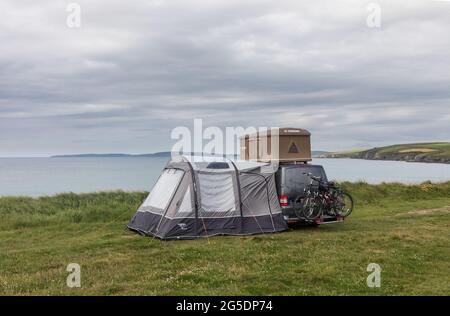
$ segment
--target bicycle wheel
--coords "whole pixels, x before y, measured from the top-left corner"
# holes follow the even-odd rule
[[[353,198],[348,193],[344,192],[339,192],[337,195],[337,201],[335,209],[335,212],[339,215],[345,217],[349,216],[352,212],[353,208]]]
[[[297,218],[302,219],[303,219],[303,209],[305,202],[305,200],[309,197],[298,196],[294,201],[293,206],[294,212]]]
[[[305,220],[309,221],[313,221],[318,217],[320,216],[322,207],[322,203],[320,197],[316,196],[308,196],[310,197],[306,197],[303,199],[302,210],[302,216]]]

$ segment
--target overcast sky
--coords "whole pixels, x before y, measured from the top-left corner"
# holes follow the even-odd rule
[[[177,126],[192,126],[194,118],[203,118],[205,126],[286,126],[307,128],[312,132],[314,150],[333,150],[377,146],[395,143],[450,140],[450,1],[377,1],[381,8],[381,28],[367,27],[368,5],[372,1],[350,0],[315,1],[211,0],[76,1],[81,5],[81,28],[68,28],[66,6],[73,1],[39,0],[1,0],[0,8],[0,156],[38,156],[69,153],[108,152],[142,153],[169,150],[175,141],[170,141],[170,131]]]

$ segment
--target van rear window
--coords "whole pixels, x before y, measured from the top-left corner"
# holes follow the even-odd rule
[[[296,167],[294,168],[287,168],[285,171],[285,182],[284,184],[292,194],[301,193],[303,192],[304,188],[310,184],[311,180],[308,176],[303,173],[310,173],[315,176],[322,177],[326,182],[327,178],[322,168],[318,167]]]

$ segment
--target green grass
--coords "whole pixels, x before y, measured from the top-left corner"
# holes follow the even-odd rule
[[[379,153],[400,153],[403,151],[409,151],[413,152],[415,151],[419,152],[423,149],[431,150],[427,153],[433,156],[450,157],[450,142],[443,142],[441,143],[424,143],[410,144],[394,145],[386,147],[379,148]]]
[[[324,157],[339,158],[358,158],[369,159],[392,160],[399,160],[425,162],[450,163],[450,142],[436,142],[434,143],[420,143],[395,145],[377,148],[367,149],[358,149],[346,151],[325,154]]]
[[[316,228],[297,228],[282,233],[243,237],[217,237],[186,241],[162,241],[138,235],[123,229],[146,194],[142,193],[109,192],[86,194],[64,194],[43,198],[15,197],[0,197],[0,295],[128,295],[132,294],[161,295],[397,295],[450,295],[450,249],[449,238],[450,216],[450,182],[438,184],[425,183],[421,185],[346,183],[341,184],[354,196],[356,203],[354,214],[344,223],[327,225]],[[66,283],[66,267],[71,262],[80,263],[82,271],[82,288],[67,288]],[[372,262],[380,264],[382,268],[382,288],[366,287],[367,265]]]

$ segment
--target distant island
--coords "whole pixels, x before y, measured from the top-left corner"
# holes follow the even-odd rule
[[[84,154],[62,155],[58,155],[52,156],[49,158],[86,158],[93,157],[97,158],[112,157],[119,157],[117,158],[124,157],[169,157],[171,156],[171,152],[155,152],[157,153],[137,154],[132,154],[114,153],[98,154],[94,153]]]
[[[403,144],[369,149],[362,149],[338,152],[316,151],[312,151],[313,158],[347,158],[373,160],[388,160],[414,162],[439,163],[443,163],[450,164],[450,142],[439,142],[434,143]],[[107,153],[94,153],[82,154],[60,155],[51,156],[51,158],[110,158],[133,157],[139,157],[168,158],[172,156],[170,151],[141,154]]]
[[[450,164],[450,142],[437,142],[433,143],[402,144],[376,148],[361,150],[357,150],[340,152],[326,153],[319,156],[321,158],[348,158],[374,160],[386,160],[399,161],[414,162],[441,163]]]
[[[59,155],[54,155],[49,158],[112,158],[119,157],[117,158],[126,157],[171,157],[171,152],[165,151],[167,152],[161,152],[142,154],[135,154],[113,153],[106,153],[102,154],[96,153],[81,154]],[[313,157],[319,157],[324,155],[329,153],[325,151],[313,151],[312,153]]]

